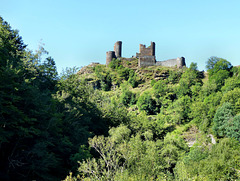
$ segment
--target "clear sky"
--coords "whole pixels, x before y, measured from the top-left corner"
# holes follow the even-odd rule
[[[87,65],[93,62],[99,62],[105,65],[106,55],[107,51],[113,50],[113,46],[116,41],[123,41],[122,57],[130,57],[139,51],[139,43],[149,45],[152,40],[156,43],[156,57],[158,61],[185,56],[187,67],[192,62],[197,62],[200,71],[205,69],[205,63],[209,57],[216,56],[227,59],[234,65],[240,65],[240,0],[135,0],[32,0],[0,0],[0,14],[13,28],[18,30],[28,48],[32,50],[36,50],[41,40],[45,44],[45,48],[54,59],[57,65],[58,71],[61,72],[63,68],[76,66],[79,67]]]

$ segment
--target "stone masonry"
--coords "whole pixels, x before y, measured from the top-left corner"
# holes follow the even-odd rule
[[[116,58],[115,51],[110,51],[106,52],[106,65],[107,65],[111,62],[113,58]]]
[[[177,66],[175,67],[179,68],[183,68],[183,66],[186,66],[185,62],[185,58],[183,57],[179,57],[175,59],[171,59],[163,61],[157,61],[156,64],[158,66],[173,67]]]
[[[121,41],[117,41],[114,46],[114,51],[110,51],[106,52],[106,65],[108,65],[112,60],[113,58],[117,59],[115,58],[119,58],[121,57],[122,47],[122,43]]]
[[[120,58],[122,53],[122,41],[117,41],[114,46],[114,51],[117,58]]]
[[[138,61],[138,65],[139,67],[146,66],[151,66],[156,64],[155,51],[155,43],[153,42],[152,41],[150,46],[146,48],[146,45],[144,45],[140,44],[139,51],[140,52],[136,54],[136,56],[139,60]]]
[[[159,66],[174,67],[181,68],[184,66],[186,66],[184,57],[179,57],[175,59],[171,59],[163,61],[156,61],[155,52],[155,43],[153,42],[150,43],[152,44],[148,47],[145,46],[147,45],[140,44],[139,49],[139,53],[136,53],[136,58],[138,58],[138,65],[139,67],[150,66]],[[123,42],[119,41],[115,43],[114,47],[114,51],[108,51],[106,54],[106,65],[107,65],[111,62],[113,58],[121,58],[122,56],[122,43]]]

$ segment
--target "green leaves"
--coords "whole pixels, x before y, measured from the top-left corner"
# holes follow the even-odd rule
[[[85,176],[90,179],[114,180],[120,177],[124,177],[128,174],[128,177],[136,176],[147,179],[148,178],[156,178],[158,173],[161,173],[162,168],[161,163],[162,158],[159,155],[160,148],[162,144],[158,141],[159,142],[154,142],[150,132],[146,132],[142,135],[138,135],[130,137],[131,131],[125,126],[118,126],[120,127],[114,128],[109,131],[110,135],[109,137],[97,136],[89,140],[89,144],[93,149],[99,153],[100,157],[98,160],[94,158],[86,161],[80,162],[79,172]],[[145,140],[141,140],[141,136],[145,136]]]
[[[136,94],[135,94],[126,88],[123,88],[123,90],[122,95],[121,93],[119,100],[120,98],[120,102],[126,106],[132,105],[136,103]]]
[[[195,180],[193,179],[200,180],[238,180],[239,176],[238,171],[240,167],[238,160],[240,159],[240,155],[238,150],[239,148],[239,143],[234,140],[227,138],[220,140],[220,142],[212,146],[212,148],[208,150],[204,150],[203,148],[196,147],[192,149],[189,154],[187,154],[183,161],[178,162],[175,171],[176,177],[180,180]]]
[[[121,68],[122,64],[121,66],[121,60],[120,59],[116,59],[114,58],[109,64],[108,66],[113,69],[116,69]]]
[[[137,105],[140,110],[142,110],[146,111],[147,114],[155,114],[159,111],[159,107],[161,106],[157,105],[156,101],[151,97],[150,93],[146,92],[144,92],[139,98],[137,102]]]
[[[128,81],[130,85],[134,88],[138,86],[137,76],[136,75],[134,71],[132,70],[130,70],[129,75]]]
[[[229,76],[230,78],[230,71],[232,67],[231,63],[224,59],[216,57],[211,57],[208,61],[206,66],[208,70],[209,76],[209,80],[212,81],[214,80],[218,87],[219,90],[223,85],[225,81]]]
[[[225,131],[226,127],[225,127],[228,121],[233,118],[233,108],[231,104],[227,102],[223,104],[222,107],[218,108],[214,117],[213,122],[214,123],[213,130],[217,136],[221,137],[225,136]]]
[[[191,100],[189,96],[182,96],[182,97],[178,99],[170,105],[167,109],[167,114],[170,115],[169,118],[169,123],[178,124],[180,124],[185,123],[189,121],[189,115],[191,110],[190,109]]]
[[[202,79],[200,75],[199,77],[199,72],[197,70],[197,64],[195,63],[191,63],[190,68],[186,69],[185,71],[182,75],[179,81],[179,85],[177,89],[177,96],[180,97],[186,95],[192,96],[193,92],[192,94],[191,86],[198,85],[202,85]]]
[[[226,136],[227,137],[234,138],[240,141],[240,115],[236,115],[235,117],[234,110],[234,108],[231,103],[225,102],[222,106],[218,108],[215,115],[213,120],[214,124],[213,126],[213,130],[217,136],[222,137]]]
[[[226,131],[225,132],[227,137],[234,138],[239,141],[240,141],[240,115],[235,116],[233,119],[231,119],[225,124],[226,128],[225,126]]]

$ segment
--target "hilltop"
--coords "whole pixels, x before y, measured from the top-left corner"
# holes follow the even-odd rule
[[[114,147],[108,148],[113,151],[101,156],[99,161],[115,155],[120,154],[116,159],[123,159],[131,165],[124,167],[120,163],[119,168],[112,169],[110,175],[103,175],[107,178],[113,177],[118,180],[120,178],[124,180],[131,178],[134,180],[155,178],[161,180],[165,177],[171,180],[175,179],[179,180],[196,179],[203,180],[207,179],[214,180],[214,179],[239,178],[239,165],[234,164],[234,160],[239,159],[239,155],[235,149],[240,145],[234,139],[240,141],[238,134],[240,123],[239,110],[240,100],[240,71],[239,67],[232,67],[230,62],[220,58],[212,57],[207,61],[208,72],[198,71],[196,63],[191,63],[189,68],[185,67],[181,68],[173,67],[155,66],[139,67],[137,57],[130,60],[122,58],[118,59],[113,59],[108,65],[92,64],[83,68],[78,73],[79,79],[92,86],[101,96],[96,101],[99,109],[102,109],[106,115],[110,115],[113,128],[109,130],[109,136],[105,137],[106,142],[96,135],[89,143],[93,148],[98,149],[100,154],[105,148],[100,146],[99,144],[107,145],[108,139],[113,141]],[[92,174],[83,169],[85,164],[94,164],[91,160],[85,163],[79,168],[82,173],[91,178]],[[141,159],[135,163],[131,163],[132,159],[131,154],[139,154]],[[124,145],[130,149],[127,154],[129,158],[125,158],[126,154],[123,150],[117,150]],[[151,171],[146,168],[152,168],[147,165],[148,161],[155,165],[155,171]],[[225,176],[225,173],[231,170],[230,165],[235,165],[232,174]],[[125,175],[120,174],[117,169],[124,169]],[[231,157],[227,160],[221,158],[225,154]],[[216,150],[225,150],[224,153],[218,154]],[[139,145],[133,149],[132,146],[137,141]],[[105,166],[98,163],[101,169],[105,170]],[[116,135],[121,141],[114,141]],[[139,169],[135,168],[136,164],[140,164]],[[222,165],[221,169],[215,165]],[[149,143],[154,144],[149,148]],[[90,97],[93,100],[97,97]],[[142,138],[139,141],[138,135]],[[226,153],[231,149],[231,153]],[[161,147],[156,146],[160,143]],[[94,171],[94,167],[90,170]],[[142,146],[145,145],[143,150]]]

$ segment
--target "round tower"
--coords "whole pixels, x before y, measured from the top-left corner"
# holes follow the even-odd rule
[[[114,45],[114,49],[116,57],[118,58],[122,57],[121,53],[122,55],[122,41],[117,41]]]
[[[183,66],[186,66],[185,59],[184,57],[179,58],[178,56],[177,61],[177,67],[179,68],[183,68]]]
[[[115,52],[113,51],[109,51],[107,52],[106,53],[106,65],[107,65],[111,62],[113,58],[116,58]]]

